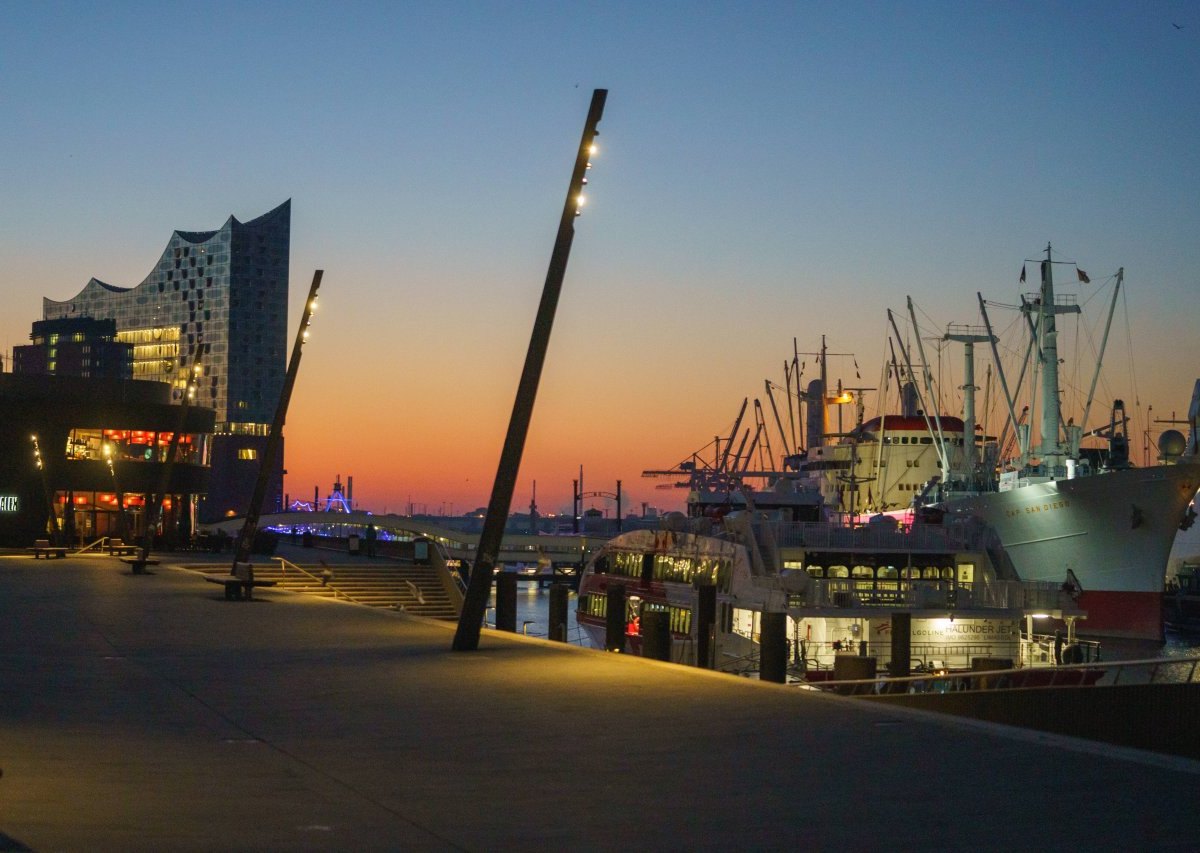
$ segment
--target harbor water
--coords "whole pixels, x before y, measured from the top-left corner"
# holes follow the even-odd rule
[[[542,638],[549,638],[549,588],[534,582],[519,582],[517,586],[516,617],[516,628],[519,633]],[[596,647],[589,640],[578,624],[575,617],[578,601],[578,595],[573,591],[569,594],[568,611],[568,643],[591,648]],[[495,613],[496,595],[493,587],[485,619],[488,627],[495,627]]]

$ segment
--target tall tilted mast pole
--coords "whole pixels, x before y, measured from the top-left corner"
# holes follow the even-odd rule
[[[317,295],[324,270],[316,270],[305,303],[287,371],[260,466],[259,473],[243,526],[234,549],[234,561],[230,573],[236,575],[239,563],[248,562],[254,538],[257,531],[273,463],[279,453],[283,429],[302,354],[302,348],[308,337],[308,329],[317,306]]]
[[[495,481],[452,648],[458,651],[478,649],[482,623],[490,594],[494,570],[510,506],[559,297],[574,235],[574,221],[584,201],[582,194],[598,124],[602,116],[607,94],[606,89],[596,89],[593,93],[548,270]]]

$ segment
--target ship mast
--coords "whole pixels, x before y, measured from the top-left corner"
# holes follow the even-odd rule
[[[1056,305],[1053,284],[1051,247],[1048,243],[1046,251],[1046,260],[1041,263],[1042,281],[1038,312],[1039,357],[1041,372],[1042,409],[1040,423],[1040,439],[1039,454],[1046,473],[1053,476],[1055,469],[1064,465],[1066,454],[1060,438],[1061,416],[1056,315],[1062,313],[1080,313],[1078,304]]]
[[[963,414],[963,458],[966,477],[973,480],[978,472],[979,458],[975,444],[975,428],[976,424],[974,370],[974,343],[989,343],[993,344],[997,341],[990,333],[984,334],[970,327],[951,325],[942,340],[962,343],[964,347],[964,384],[962,388],[964,393]]]

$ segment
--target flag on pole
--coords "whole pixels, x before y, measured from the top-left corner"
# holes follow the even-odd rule
[[[1026,269],[1024,264],[1022,268],[1019,279],[1020,282],[1023,283],[1026,281]]]
[[[1077,268],[1077,272],[1078,278],[1081,283],[1090,283],[1090,279],[1086,272],[1081,269]]]

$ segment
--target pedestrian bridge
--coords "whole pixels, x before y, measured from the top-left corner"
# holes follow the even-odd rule
[[[262,515],[259,524],[260,529],[270,529],[284,534],[309,532],[319,536],[343,538],[354,535],[365,538],[366,526],[374,524],[380,541],[411,541],[422,539],[438,542],[447,559],[474,562],[480,534],[441,526],[426,520],[392,514],[379,515],[361,511],[346,512],[289,512]],[[497,560],[498,564],[536,564],[545,557],[554,565],[580,565],[607,541],[609,537],[578,535],[532,535],[505,532]],[[204,527],[213,532],[221,530],[233,537],[238,535],[244,523],[244,518],[232,518]]]

